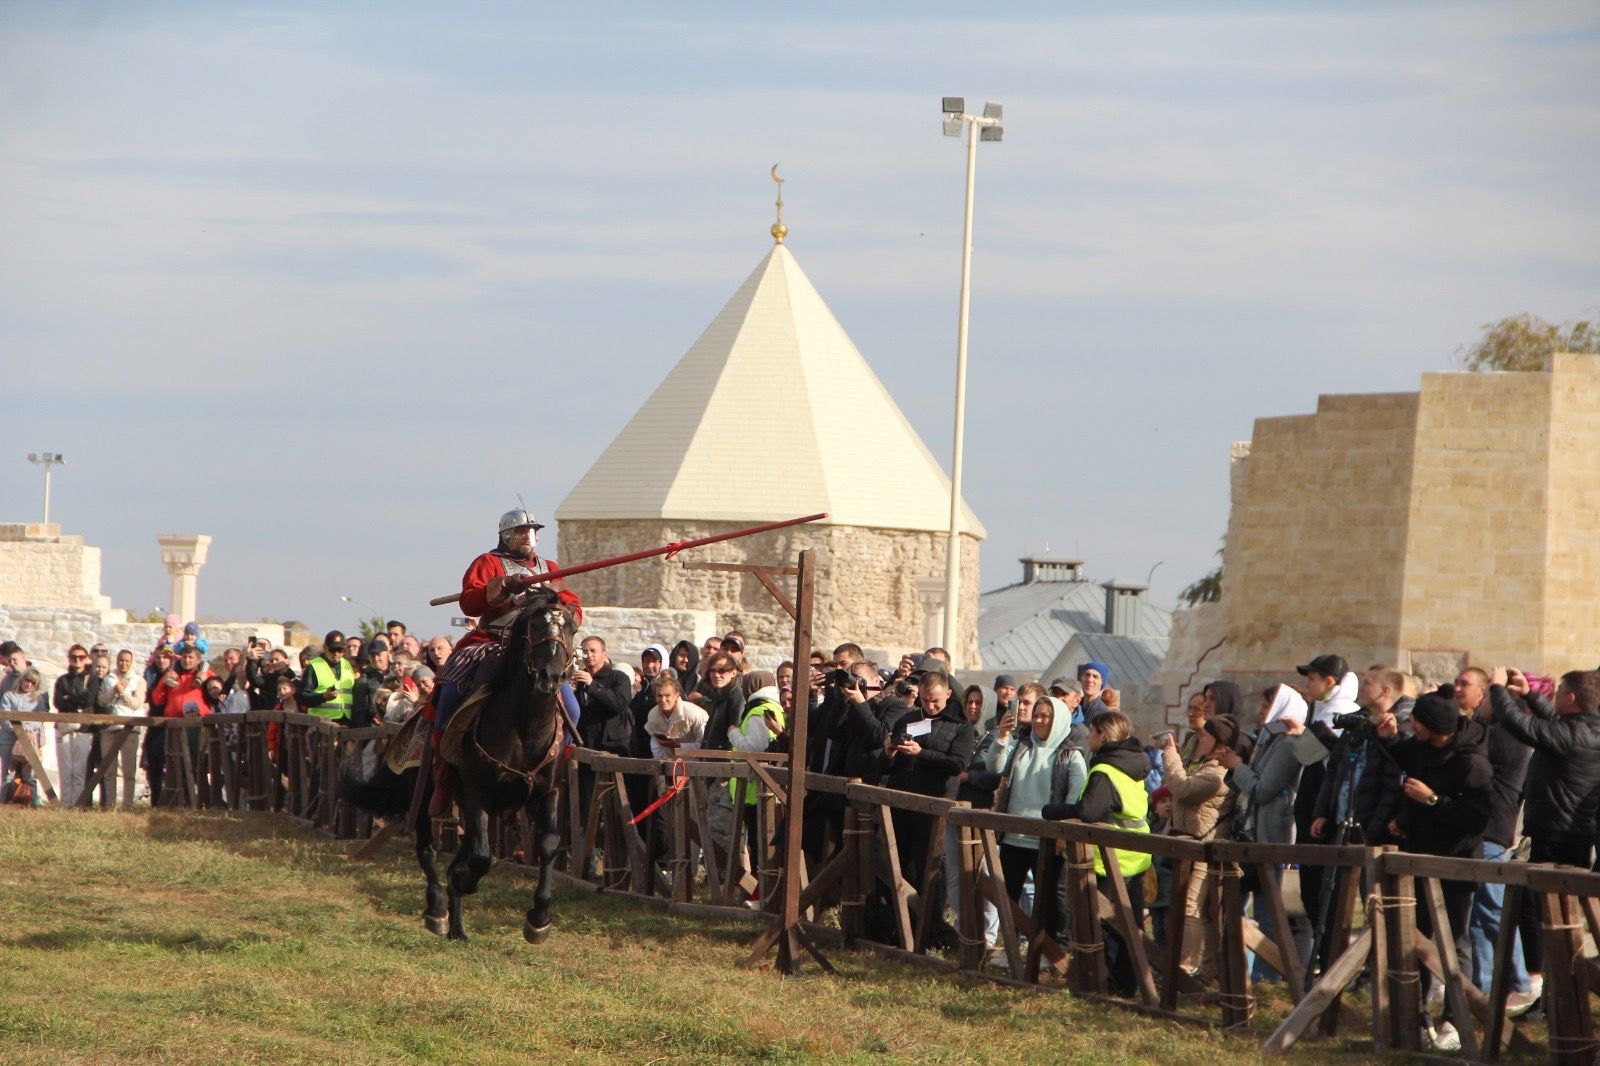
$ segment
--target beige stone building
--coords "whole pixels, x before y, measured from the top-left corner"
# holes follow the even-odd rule
[[[1447,679],[1462,664],[1509,664],[1546,675],[1600,664],[1600,356],[1562,354],[1542,373],[1429,373],[1417,393],[1321,396],[1315,414],[1258,419],[1248,453],[1236,452],[1234,494],[1224,560],[1222,674],[1250,685],[1294,678],[1294,666],[1323,651],[1343,654],[1356,670],[1377,662],[1394,664],[1430,680]],[[1179,675],[1185,664],[1168,662],[1168,673]]]
[[[791,563],[801,549],[813,549],[819,562],[815,630],[818,647],[851,638],[869,647],[894,650],[926,647],[942,625],[943,580],[950,493],[948,478],[787,249],[780,243],[771,250],[556,510],[561,561],[586,561],[811,513],[828,511],[828,520],[720,544],[690,553],[696,561]],[[570,582],[588,605],[715,612],[719,629],[740,629],[753,643],[781,649],[792,640],[793,624],[753,575],[684,569],[685,558],[647,560],[576,577]],[[986,531],[963,505],[959,662],[977,665],[978,546]]]

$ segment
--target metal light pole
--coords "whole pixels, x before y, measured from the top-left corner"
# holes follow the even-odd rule
[[[43,512],[42,524],[48,524],[49,520],[50,490],[52,466],[57,465],[64,465],[66,461],[63,455],[59,453],[44,452],[42,453],[29,453],[27,457],[30,462],[43,467],[44,471]]]
[[[950,654],[954,665],[962,665],[958,631],[958,601],[960,582],[960,545],[961,489],[963,465],[965,401],[970,292],[970,278],[977,141],[999,141],[1003,138],[1002,105],[986,102],[982,115],[970,115],[965,112],[964,99],[945,97],[943,101],[943,131],[946,136],[960,136],[964,125],[967,133],[967,164],[958,326],[951,490],[947,552],[943,644]]]

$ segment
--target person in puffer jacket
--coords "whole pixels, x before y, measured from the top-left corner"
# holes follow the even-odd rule
[[[1226,770],[1220,758],[1222,752],[1237,747],[1240,737],[1237,720],[1229,716],[1217,716],[1206,721],[1200,732],[1196,750],[1200,762],[1186,768],[1170,733],[1163,739],[1164,785],[1171,790],[1174,802],[1172,819],[1166,833],[1198,840],[1227,839],[1231,836],[1231,823],[1237,792],[1226,784]],[[1182,963],[1186,971],[1196,974],[1201,966],[1205,935],[1204,925],[1214,922],[1216,917],[1203,905],[1208,896],[1209,881],[1215,876],[1207,863],[1193,863],[1187,886],[1174,886],[1174,893],[1183,892],[1186,920],[1184,925]]]
[[[1040,817],[1045,805],[1075,802],[1082,793],[1088,772],[1081,739],[1077,746],[1070,743],[1071,713],[1062,700],[1047,695],[1033,706],[1030,735],[1020,741],[1016,732],[1004,728],[984,758],[989,768],[1003,775],[1003,813],[1032,818]],[[1007,892],[1015,900],[1019,900],[1028,873],[1037,863],[1039,840],[1036,836],[1007,833],[999,851]]]

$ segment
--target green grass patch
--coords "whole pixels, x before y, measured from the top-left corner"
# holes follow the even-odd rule
[[[722,1062],[1169,1063],[1205,1058],[1258,1062],[1260,1034],[1226,1035],[1048,995],[944,978],[870,956],[839,954],[837,979],[810,971],[798,980],[737,968],[754,933],[748,924],[681,919],[614,897],[558,889],[555,932],[545,945],[529,947],[520,934],[532,879],[498,869],[467,902],[468,944],[447,943],[421,926],[422,882],[409,851],[395,844],[376,862],[353,862],[351,848],[273,816],[218,813],[111,813],[0,809],[0,1061],[215,1063],[522,1063],[532,1061]],[[1366,1059],[1369,1045],[1357,1032],[1298,1052],[1301,1061]]]

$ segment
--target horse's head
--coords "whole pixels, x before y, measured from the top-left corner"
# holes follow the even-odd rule
[[[572,614],[553,593],[537,588],[532,591],[532,598],[519,612],[511,624],[507,650],[520,661],[522,671],[534,679],[535,687],[551,692],[557,687],[573,660],[573,640],[575,633],[575,622]]]

